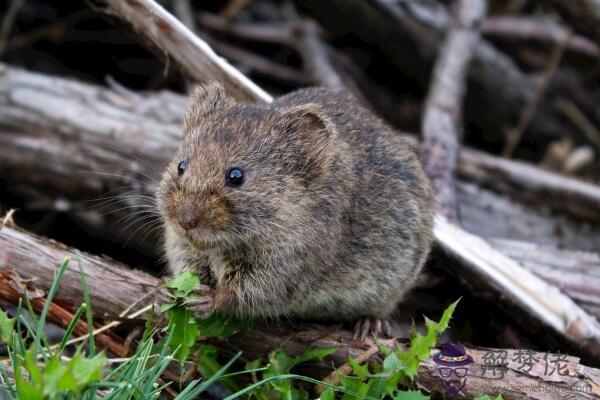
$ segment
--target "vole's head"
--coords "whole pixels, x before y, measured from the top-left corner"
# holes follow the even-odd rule
[[[297,230],[311,222],[311,216],[324,204],[319,193],[325,193],[329,168],[335,168],[336,160],[331,155],[332,141],[336,135],[335,128],[318,105],[310,103],[305,105],[283,108],[270,105],[255,105],[238,103],[226,96],[223,88],[214,83],[195,89],[185,120],[183,136],[177,153],[164,173],[157,195],[159,208],[166,224],[179,236],[200,249],[217,246],[225,246],[266,236],[291,239],[301,233]]]

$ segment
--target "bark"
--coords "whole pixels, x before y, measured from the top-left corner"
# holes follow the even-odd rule
[[[458,221],[455,188],[455,173],[460,141],[462,120],[462,106],[465,89],[465,80],[473,54],[473,50],[479,39],[479,26],[487,11],[487,2],[483,0],[458,0],[456,4],[456,15],[452,27],[448,30],[446,38],[434,67],[432,81],[426,101],[422,127],[423,144],[420,150],[425,169],[431,180],[435,193],[438,212],[453,221]]]
[[[534,205],[526,205],[496,192],[474,184],[459,181],[458,189],[459,203],[459,213],[462,227],[466,230],[486,238],[505,238],[513,240],[525,241],[535,244],[577,250],[597,252],[599,247],[597,226],[586,223],[576,223],[563,215],[556,215],[544,206],[541,199]]]
[[[118,241],[125,241],[134,248],[151,250],[157,246],[145,242],[146,230],[153,219],[153,194],[157,179],[176,148],[180,133],[179,125],[183,114],[183,102],[180,97],[163,93],[153,98],[130,94],[119,95],[112,91],[59,78],[53,78],[0,66],[1,83],[0,130],[0,167],[3,178],[10,178],[10,190],[25,195],[29,208],[48,209],[72,213],[86,225]],[[180,107],[172,109],[174,103]]]
[[[526,162],[512,161],[474,150],[463,149],[459,157],[458,175],[504,193],[508,193],[524,201],[534,204],[544,204],[554,209],[584,220],[595,221],[600,221],[600,187],[580,180],[571,178],[544,170]]]
[[[25,291],[33,309],[39,315],[42,311],[46,302],[45,294],[40,292],[40,290],[33,289],[26,283],[22,282],[16,274],[6,268],[0,269],[0,297],[5,300],[9,301],[13,304],[18,304],[19,300],[25,298]],[[53,302],[48,309],[47,320],[66,329],[73,317],[73,312],[57,303]],[[127,357],[127,350],[121,340],[113,335],[102,333],[96,336],[96,340],[99,345],[120,357]],[[73,331],[76,336],[88,334],[87,322],[81,319],[76,324]]]
[[[91,256],[57,243],[36,237],[13,227],[3,226],[0,230],[0,263],[4,266],[1,272],[16,271],[23,280],[32,279],[31,285],[43,290],[48,290],[58,267],[66,256],[73,260],[64,275],[56,300],[70,304],[78,304],[82,301],[77,263],[81,265],[89,285],[92,305],[96,311],[104,312],[106,317],[114,317],[151,292],[158,283],[158,279],[124,266],[109,259]],[[502,394],[505,399],[558,399],[566,393],[577,393],[583,398],[595,399],[600,398],[600,370],[581,365],[578,358],[564,355],[556,362],[559,355],[515,350],[467,348],[467,352],[474,358],[474,363],[470,365],[465,394],[469,396]],[[331,365],[339,367],[346,363],[348,355],[356,357],[365,352],[377,354],[371,341],[363,344],[352,341],[352,332],[340,328],[297,322],[257,328],[249,332],[237,334],[225,341],[216,340],[211,342],[225,354],[242,350],[244,359],[249,360],[263,357],[271,351],[281,348],[291,355],[296,355],[310,348],[336,347],[338,351],[324,361],[311,363],[310,374],[320,379],[331,371]],[[430,360],[425,360],[418,372],[413,385],[430,393],[443,395],[444,391],[435,364]],[[0,279],[0,296],[3,292],[5,280]],[[523,364],[526,356],[532,364]],[[544,393],[544,397],[539,397],[538,393]],[[499,380],[500,373],[505,379]]]
[[[528,270],[541,277],[546,281],[554,285],[567,294],[595,316],[600,317],[600,265],[600,255],[596,253],[580,251],[566,250],[554,246],[534,244],[530,243],[504,239],[490,240],[496,248],[506,255],[518,262]]]
[[[84,301],[81,288],[80,267],[86,275],[94,315],[99,318],[115,317],[133,303],[153,291],[159,283],[158,279],[140,271],[132,270],[126,266],[106,257],[97,257],[66,246],[60,243],[33,235],[19,229],[3,225],[0,229],[0,264],[2,272],[13,271],[21,278],[31,283],[36,287],[47,291],[53,282],[57,269],[67,257],[71,260],[61,282],[57,299],[74,310]]]
[[[320,27],[311,19],[302,18],[295,12],[295,17],[286,22],[256,23],[235,22],[209,13],[201,13],[198,18],[202,26],[216,32],[223,32],[243,39],[285,46],[295,49],[302,61],[304,71],[300,72],[304,77],[304,81],[296,80],[303,86],[310,84],[317,84],[349,90],[357,97],[367,103],[371,100],[373,105],[387,117],[398,118],[398,108],[395,103],[393,107],[383,106],[381,97],[391,97],[390,95],[380,91],[377,95],[367,98],[367,92],[377,91],[373,83],[349,58],[342,55],[328,44],[322,37],[324,33]],[[276,79],[280,79],[284,76],[272,67],[268,73]],[[254,68],[248,60],[239,58],[237,61],[253,68],[258,72],[259,68]],[[256,55],[251,55],[250,60]]]

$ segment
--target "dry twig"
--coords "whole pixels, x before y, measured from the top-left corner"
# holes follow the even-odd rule
[[[117,16],[129,23],[138,34],[171,58],[188,76],[201,82],[213,79],[219,80],[233,96],[246,100],[272,101],[272,97],[247,78],[215,53],[208,44],[194,34],[184,25],[153,0],[97,0],[94,2],[105,6],[106,12]]]
[[[518,144],[528,127],[534,115],[540,104],[548,86],[556,72],[573,33],[571,30],[566,31],[562,41],[555,46],[541,80],[534,95],[527,104],[521,115],[515,128],[511,130],[507,133],[506,142],[502,152],[502,156],[511,158]]]
[[[473,55],[473,51],[479,38],[479,26],[487,11],[487,0],[458,0],[456,4],[456,14],[455,21],[448,32],[434,69],[432,81],[426,103],[422,126],[423,145],[421,154],[425,169],[431,179],[435,191],[438,212],[453,221],[458,221],[455,188],[455,177],[456,161],[458,156],[461,125],[462,107],[468,68]]]
[[[26,0],[12,0],[5,15],[0,25],[0,55],[2,55],[7,46],[8,38],[19,10],[22,6]]]
[[[563,42],[570,29],[563,26],[550,19],[537,19],[528,17],[508,16],[498,16],[485,19],[482,26],[482,33],[487,36],[540,42],[544,42],[557,45]],[[593,58],[600,58],[600,49],[598,45],[592,41],[580,35],[573,35],[567,46],[569,50],[577,52]]]

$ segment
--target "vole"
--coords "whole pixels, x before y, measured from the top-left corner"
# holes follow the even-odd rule
[[[185,268],[196,269],[205,285],[188,305],[199,315],[204,316],[218,309],[248,317],[357,320],[355,333],[364,338],[369,332],[389,334],[387,320],[401,299],[413,285],[427,258],[432,242],[433,200],[431,186],[414,152],[397,133],[346,92],[325,88],[302,89],[279,98],[270,104],[242,104],[227,96],[219,84],[209,83],[194,90],[184,123],[182,140],[176,155],[164,173],[157,194],[157,203],[165,225],[165,249],[170,270],[176,275]]]

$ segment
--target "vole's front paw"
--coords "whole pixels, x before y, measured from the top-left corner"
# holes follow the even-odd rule
[[[354,329],[353,339],[358,341],[364,342],[369,335],[377,336],[392,337],[392,331],[390,323],[388,320],[378,318],[370,317],[361,317],[356,323]]]
[[[216,305],[216,298],[217,292],[216,290],[205,285],[201,285],[192,298],[186,299],[185,306],[200,318],[206,318],[215,311]]]

